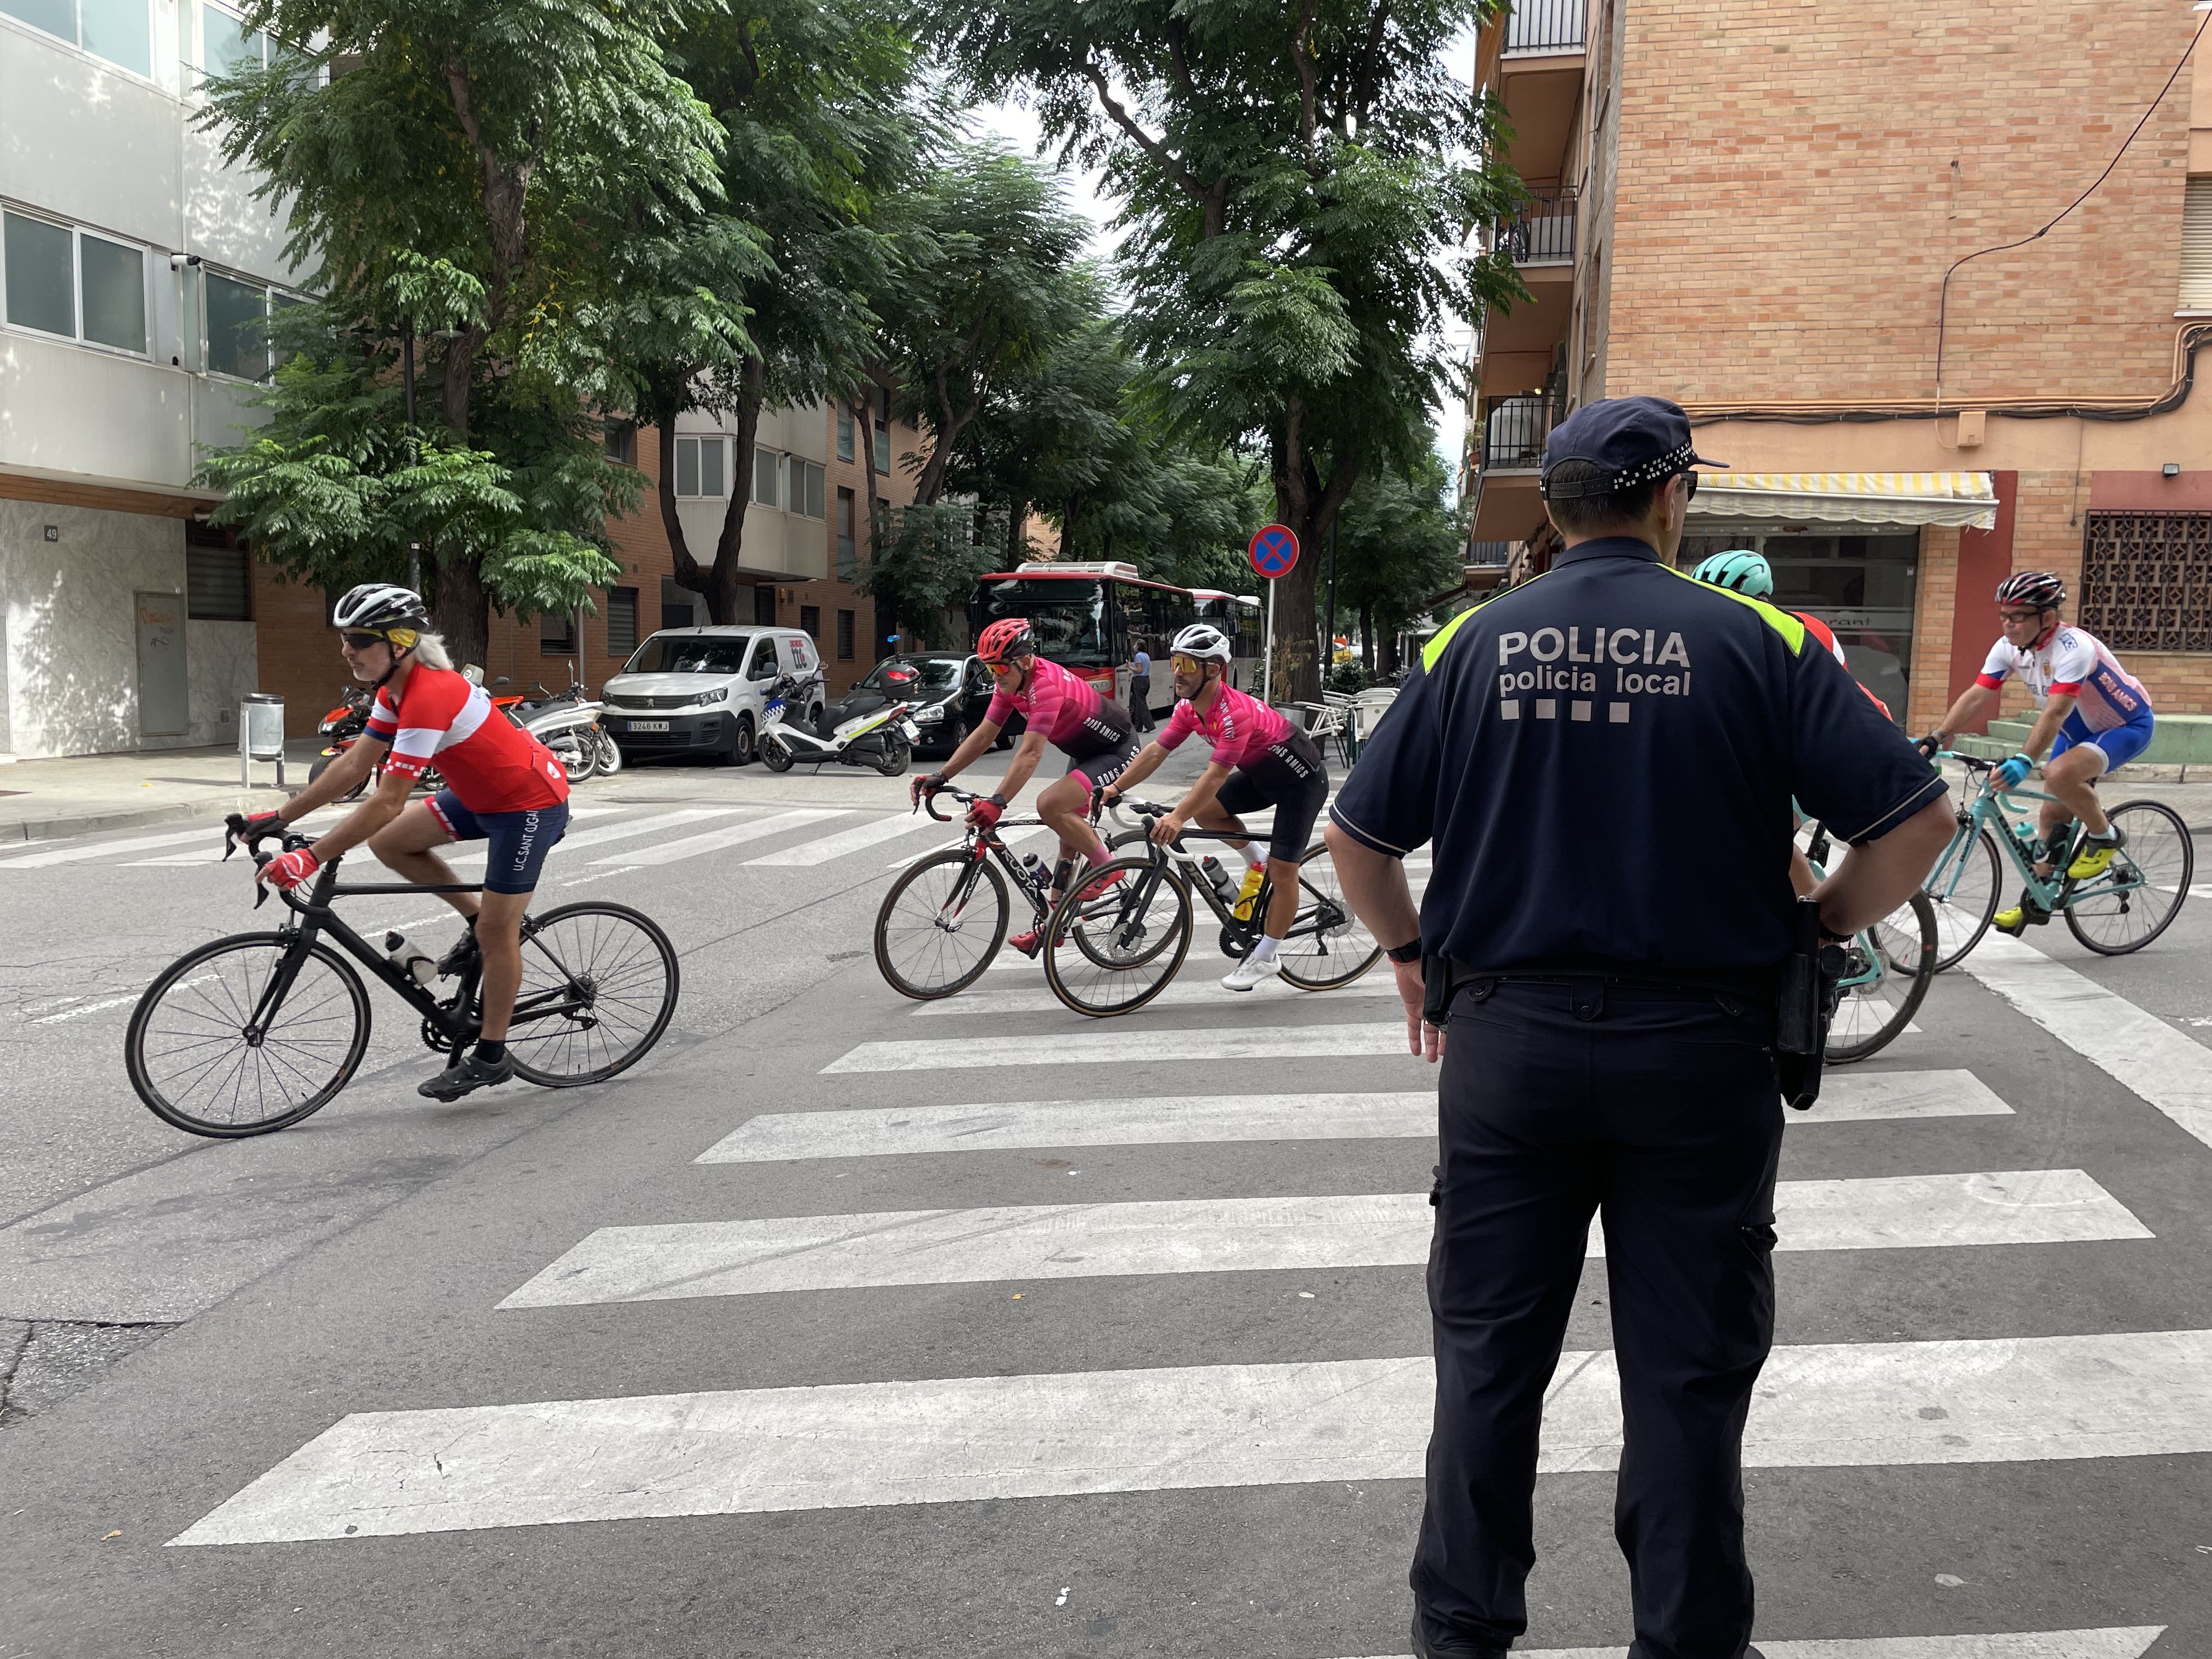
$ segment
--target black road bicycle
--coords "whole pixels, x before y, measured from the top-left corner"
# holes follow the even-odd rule
[[[1189,840],[1247,840],[1249,835],[1188,829],[1170,847],[1150,841],[1150,822],[1169,815],[1169,807],[1126,798],[1120,804],[1144,822],[1142,827],[1114,838],[1121,855],[1093,869],[1063,896],[1051,919],[1055,948],[1046,954],[1045,975],[1056,996],[1071,1009],[1099,1018],[1125,1013],[1143,1006],[1166,988],[1187,956],[1194,928],[1193,893],[1199,895],[1219,922],[1218,945],[1223,956],[1241,960],[1261,938],[1272,895],[1272,881],[1264,879],[1244,920],[1237,916],[1234,890],[1225,898],[1200,871],[1199,858],[1183,844]],[[1289,933],[1279,949],[1282,979],[1299,989],[1316,991],[1339,988],[1357,980],[1381,958],[1382,949],[1344,901],[1325,842],[1317,842],[1306,850],[1299,869],[1299,903]]]
[[[179,1128],[218,1139],[269,1133],[297,1123],[336,1097],[357,1073],[370,1039],[370,1003],[360,973],[331,946],[334,942],[420,1014],[420,1036],[430,1050],[457,1055],[480,1034],[481,957],[471,951],[453,977],[423,985],[335,914],[336,900],[364,896],[482,891],[478,885],[422,886],[404,882],[339,885],[337,858],[322,866],[310,888],[278,893],[293,915],[278,929],[222,937],[185,954],[157,977],[139,1001],[126,1031],[126,1062],[133,1088],[153,1113]],[[546,1087],[569,1088],[605,1081],[636,1063],[664,1034],[678,1001],[680,972],[672,944],[652,920],[623,905],[599,901],[569,904],[524,919],[522,975],[507,1041],[519,1077]],[[240,815],[226,819],[225,860],[245,843],[258,866],[270,861]],[[284,849],[310,846],[307,838],[285,833]]]
[[[963,844],[921,858],[900,873],[880,906],[873,933],[875,958],[885,981],[904,996],[932,1000],[966,990],[988,969],[1008,933],[1010,889],[1030,905],[1033,927],[1046,923],[1050,866],[1042,860],[1025,863],[1014,856],[1001,838],[1006,830],[1036,827],[1041,817],[1003,818],[990,830],[969,830]],[[948,787],[935,793],[949,796],[964,809],[986,797]],[[934,794],[924,794],[920,804],[934,820],[950,823],[952,816],[937,811]]]

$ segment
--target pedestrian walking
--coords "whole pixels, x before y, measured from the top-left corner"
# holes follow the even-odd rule
[[[1753,1583],[1745,1560],[1740,1449],[1753,1388],[1772,1341],[1773,1191],[1782,1135],[1777,1000],[1798,934],[1790,871],[1794,797],[1856,850],[1814,896],[1821,931],[1846,937],[1909,899],[1952,830],[1943,781],[1794,617],[1672,570],[1699,464],[1682,410],[1644,396],[1586,404],[1556,428],[1545,449],[1542,494],[1565,545],[1549,572],[1461,614],[1431,638],[1334,803],[1328,838],[1350,905],[1390,951],[1413,1051],[1441,1063],[1437,1217],[1428,1278],[1437,1383],[1425,1511],[1412,1571],[1416,1655],[1502,1656],[1527,1627],[1523,1586],[1534,1559],[1531,1515],[1542,1403],[1560,1352],[1594,1213],[1601,1214],[1624,1426],[1614,1530],[1631,1571],[1636,1659],[1744,1659],[1753,1629]],[[1401,860],[1432,842],[1432,878],[1417,917]]]
[[[1149,701],[1151,684],[1151,658],[1144,647],[1142,640],[1139,639],[1133,645],[1131,669],[1129,711],[1135,731],[1141,732],[1153,730],[1155,723]]]

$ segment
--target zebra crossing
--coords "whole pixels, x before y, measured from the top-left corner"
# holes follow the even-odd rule
[[[372,1410],[342,1416],[171,1540],[177,1547],[241,1546],[686,1517],[946,1506],[1010,1498],[1067,1505],[1193,1492],[1419,1480],[1433,1383],[1425,1352],[1007,1375],[947,1375]],[[851,1104],[746,1113],[690,1156],[693,1176],[931,1158],[981,1162],[1006,1152],[1115,1148],[1138,1160],[1207,1146],[1218,1158],[1360,1142],[1419,1144],[1435,1133],[1430,1090],[1344,1090],[1340,1061],[1375,1066],[1404,1049],[1400,1021],[1359,996],[1301,1005],[1299,1022],[1275,1024],[1277,996],[1239,999],[1235,1026],[1190,1024],[1214,996],[1170,1000],[1105,1027],[1063,1017],[1044,993],[986,979],[976,990],[915,1012],[978,1022],[965,1037],[905,1036],[902,1006],[815,1068]],[[740,1321],[744,1298],[1106,1279],[1170,1284],[1357,1268],[1400,1270],[1415,1302],[1431,1218],[1424,1191],[1285,1192],[1054,1204],[992,1203],[626,1222],[588,1228],[497,1302],[501,1316],[557,1321],[631,1304],[727,1304]],[[2127,1461],[2212,1453],[2212,1329],[2131,1328],[1779,1344],[1761,1377],[1744,1444],[1748,1468],[1804,1472],[2064,1465],[2094,1480]],[[1790,1148],[1883,1147],[1880,1173],[1784,1175],[1776,1191],[1779,1249],[1821,1262],[1862,1257],[1875,1273],[1923,1273],[1931,1261],[2031,1249],[2058,1274],[2079,1252],[2145,1248],[2157,1238],[2124,1188],[2073,1163],[2024,1168],[1957,1152],[2023,1114],[1981,1075],[1916,1048],[1889,1071],[1835,1073],[1814,1114],[1788,1114]],[[2202,1048],[2157,1023],[2113,1025],[2115,996],[2028,948],[1991,953],[1983,983],[2203,1142],[2207,1085]],[[2166,1626],[2102,1622],[2077,1628],[1761,1640],[1769,1659],[2142,1659]],[[1618,1465],[1622,1429],[1611,1353],[1589,1347],[1563,1354],[1547,1400],[1543,1474],[1605,1472]],[[791,827],[820,834],[752,860],[781,866],[875,856],[896,832],[840,813]],[[1143,1092],[1147,1066],[1166,1064],[1250,1092]],[[1097,1097],[1054,1085],[1074,1065],[1110,1081]],[[1013,1098],[974,1097],[959,1085],[982,1066]],[[1614,1659],[1618,1647],[1539,1650],[1538,1659]],[[878,1104],[890,1085],[938,1096]]]

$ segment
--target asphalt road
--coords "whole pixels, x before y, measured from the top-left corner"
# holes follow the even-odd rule
[[[1391,1005],[1373,993],[1206,994],[1218,959],[1194,950],[1178,999],[1103,1024],[1032,1003],[1042,975],[1012,964],[954,1003],[922,1009],[889,993],[869,957],[869,927],[896,860],[952,839],[948,829],[895,826],[902,781],[652,768],[589,786],[547,890],[619,898],[659,918],[682,951],[684,995],[671,1034],[646,1064],[605,1087],[557,1094],[519,1084],[439,1108],[413,1093],[435,1061],[382,990],[369,1067],[345,1097],[289,1132],[234,1144],[182,1137],[137,1103],[119,1061],[131,1000],[191,944],[258,925],[240,862],[218,866],[188,829],[103,837],[0,858],[10,951],[0,1068],[0,1659],[66,1655],[1195,1655],[1316,1659],[1401,1654],[1427,1405],[1422,1271],[1433,1074],[1391,1049]],[[1748,1499],[1768,1659],[2122,1659],[2212,1654],[2212,906],[2198,897],[2150,951],[2107,961],[2056,932],[1987,949],[1937,984],[1912,1036],[1848,1073],[1785,1145],[1778,1348],[1753,1415]],[[1548,1415],[1528,1648],[1619,1654],[1628,1641],[1625,1574],[1610,1538],[1613,1450],[1605,1276],[1586,1277]],[[443,948],[435,903],[398,897],[360,914]],[[774,820],[789,826],[687,854],[690,836]]]

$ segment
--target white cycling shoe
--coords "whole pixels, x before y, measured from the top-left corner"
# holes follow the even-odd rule
[[[1224,988],[1233,992],[1249,992],[1263,981],[1279,976],[1280,971],[1280,960],[1272,957],[1264,961],[1249,955],[1219,981]]]

